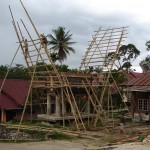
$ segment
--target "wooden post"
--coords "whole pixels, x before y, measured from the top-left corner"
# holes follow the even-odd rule
[[[1,114],[1,122],[4,122],[2,123],[6,122],[6,113],[4,109],[2,109]]]
[[[136,100],[135,102],[136,98],[136,92],[133,92],[133,98],[131,98],[131,113],[133,119],[134,117],[135,106]],[[137,110],[138,112],[138,108],[136,108]]]
[[[150,120],[150,93],[149,95],[148,104],[149,116],[149,122]]]
[[[65,128],[65,117],[64,119],[66,110],[65,104],[63,92],[63,87],[61,88],[61,92],[62,106],[62,110],[63,124],[63,128]]]
[[[30,100],[30,119],[31,123],[33,118],[31,117],[33,117],[32,114],[33,111],[32,106],[32,88],[31,90],[30,97],[31,95]]]

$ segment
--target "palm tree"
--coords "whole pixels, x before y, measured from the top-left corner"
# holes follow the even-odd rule
[[[72,52],[75,53],[75,49],[70,46],[74,44],[77,42],[73,42],[71,41],[72,39],[72,34],[70,34],[70,31],[65,32],[65,28],[63,27],[59,27],[56,29],[52,30],[52,31],[54,35],[50,34],[47,36],[50,38],[50,42],[49,40],[48,44],[51,45],[51,50],[54,50],[52,51],[57,52],[57,57],[60,62],[64,61],[67,57],[68,53],[69,55],[71,51]]]

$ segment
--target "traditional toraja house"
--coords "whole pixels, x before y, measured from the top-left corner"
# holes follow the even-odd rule
[[[27,81],[22,80],[6,79],[4,85],[0,94],[0,122],[4,122],[9,121],[13,119],[21,116],[22,111],[27,94],[28,90],[28,85]],[[0,83],[1,86],[3,82],[3,81],[1,78]]]
[[[49,52],[49,47],[43,43],[39,33],[21,0],[20,1],[22,6],[25,12],[29,19],[31,26],[27,26],[33,28],[37,36],[33,39],[28,29],[23,21],[21,21],[24,29],[20,28],[19,24],[16,25],[14,18],[12,14],[11,9],[10,10],[12,16],[13,24],[26,64],[28,68],[31,79],[28,92],[25,103],[24,108],[20,122],[19,129],[24,116],[29,97],[33,90],[37,90],[40,99],[42,103],[46,104],[46,113],[37,116],[39,118],[48,121],[63,121],[63,127],[65,127],[66,121],[70,122],[78,131],[82,130],[86,131],[85,125],[89,125],[88,126],[92,125],[96,126],[99,120],[105,124],[108,120],[106,114],[103,109],[102,104],[104,99],[110,101],[111,101],[110,94],[110,87],[109,78],[112,78],[113,81],[112,72],[117,55],[119,51],[119,47],[126,37],[127,33],[126,27],[114,28],[110,28],[106,29],[100,28],[95,32],[86,51],[80,67],[78,73],[68,73],[60,72],[56,69],[56,65],[53,61]],[[29,39],[25,41],[28,42],[28,52],[26,49],[24,39]],[[109,61],[108,59],[108,53],[112,53],[114,54]],[[24,35],[28,35],[28,38],[24,38]],[[48,69],[51,65],[52,70]],[[90,68],[94,68],[93,69],[92,73]],[[69,121],[73,119],[73,122]],[[104,117],[105,119],[101,118]]]

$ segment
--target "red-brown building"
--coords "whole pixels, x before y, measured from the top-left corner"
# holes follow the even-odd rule
[[[8,80],[5,80],[4,85],[0,94],[0,122],[4,122],[9,121],[16,117],[22,113],[22,111],[27,94],[28,90],[28,82],[23,80],[10,79],[6,79]],[[1,78],[0,82],[0,86],[2,85],[3,81]]]
[[[125,86],[125,90],[128,94],[127,95],[128,102],[129,100],[131,104],[131,108],[132,116],[135,117],[135,114],[143,115],[144,114],[149,114],[150,116],[150,73],[141,73],[141,75],[139,75],[139,76],[132,79],[124,84]]]

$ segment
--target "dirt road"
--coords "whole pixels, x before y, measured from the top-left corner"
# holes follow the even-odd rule
[[[51,140],[53,141],[40,142],[22,143],[0,143],[0,150],[101,150],[102,148],[102,147],[100,147],[96,144],[97,145],[84,141],[55,141]],[[130,144],[125,144],[114,146],[113,150],[146,150],[150,150],[150,143],[128,143]],[[109,147],[107,147],[107,148],[111,148]],[[106,146],[105,148],[106,150]],[[104,149],[104,146],[103,148]]]
[[[87,147],[85,146],[81,143],[74,142],[68,141],[47,141],[45,142],[39,142],[23,143],[0,143],[0,150],[83,150]]]

